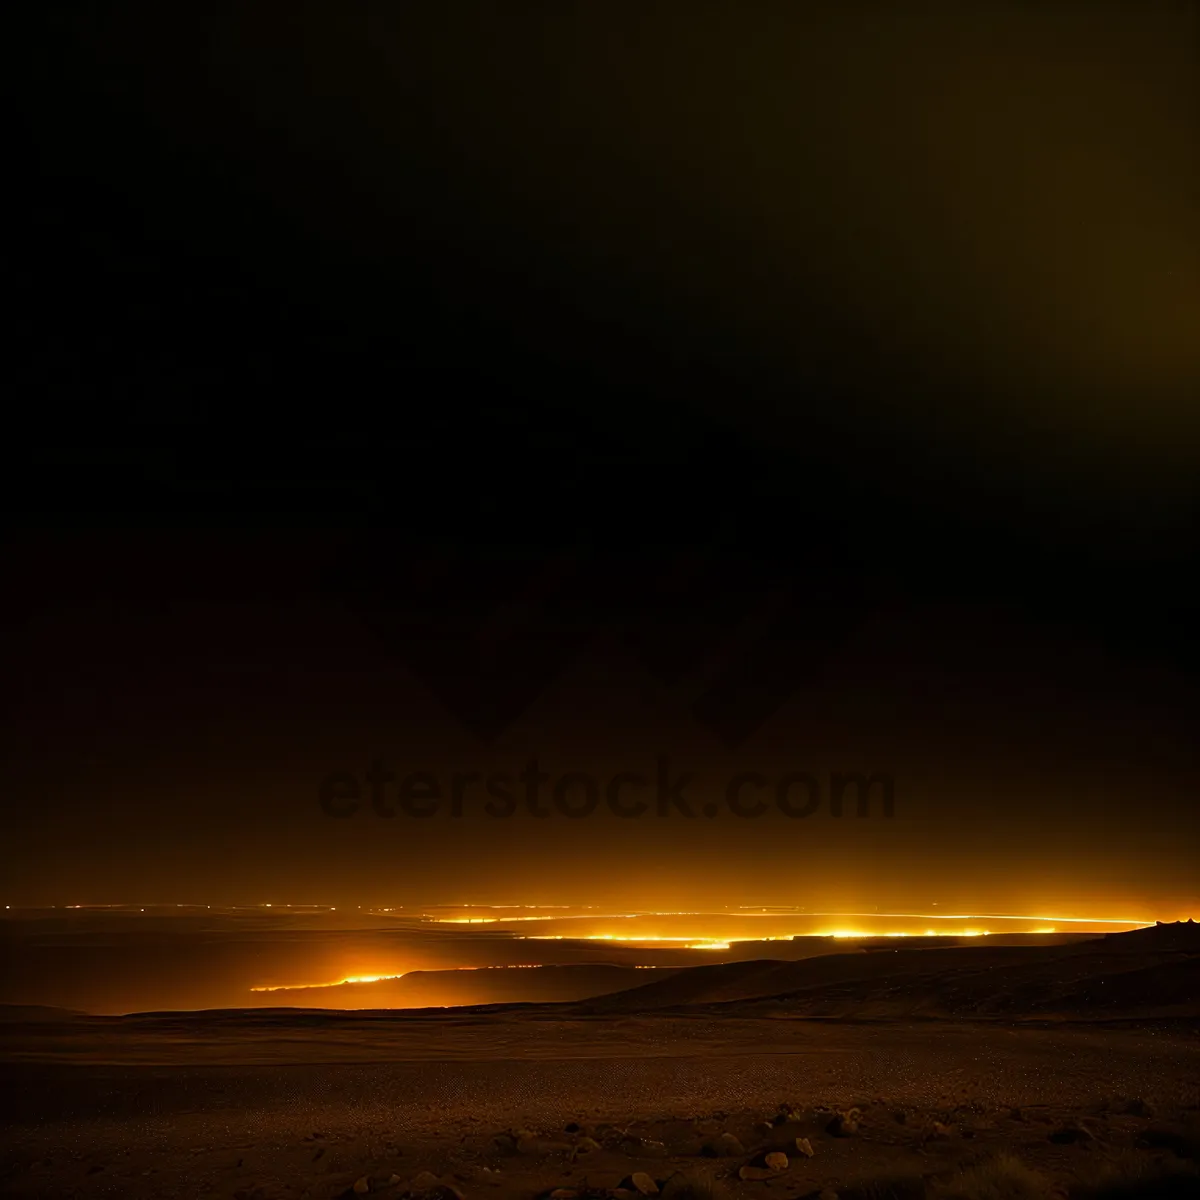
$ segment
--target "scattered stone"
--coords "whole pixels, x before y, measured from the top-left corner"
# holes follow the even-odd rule
[[[789,1161],[786,1154],[777,1151],[769,1153],[765,1156],[765,1166],[770,1170],[777,1173],[788,1169]]]
[[[668,1151],[666,1146],[663,1142],[651,1139],[641,1139],[640,1153],[644,1156],[652,1158],[663,1158],[667,1157]]]
[[[795,1146],[798,1152],[805,1157],[810,1158],[814,1156],[814,1152],[810,1139],[799,1137],[795,1139]]]
[[[619,1187],[646,1196],[653,1196],[659,1193],[658,1185],[651,1176],[644,1172],[636,1172],[622,1181]]]
[[[409,1191],[424,1191],[439,1186],[441,1182],[438,1177],[429,1171],[422,1171],[409,1182]]]
[[[394,1186],[403,1181],[398,1174],[394,1173],[388,1178],[387,1182],[389,1186]]]
[[[772,1178],[776,1173],[769,1168],[764,1166],[745,1165],[740,1168],[738,1174],[740,1179],[744,1181],[762,1181]]]
[[[367,1177],[361,1177],[353,1184],[353,1192],[358,1195],[367,1194],[370,1190],[370,1185]]]
[[[711,1157],[739,1157],[745,1154],[745,1150],[740,1140],[733,1133],[725,1132],[705,1143],[702,1152]]]
[[[943,1123],[937,1121],[933,1121],[925,1132],[925,1140],[949,1140],[953,1138],[955,1132],[953,1128]]]
[[[591,1153],[601,1149],[601,1145],[590,1136],[583,1136],[578,1139],[574,1145],[574,1153],[579,1154]]]
[[[860,1131],[861,1111],[857,1108],[852,1108],[842,1112],[836,1113],[826,1127],[827,1132],[834,1137],[849,1137],[856,1136]]]

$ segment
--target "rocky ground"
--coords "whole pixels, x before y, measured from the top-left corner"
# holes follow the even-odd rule
[[[423,1200],[532,1200],[557,1194],[554,1200],[629,1200],[666,1191],[669,1199],[789,1200],[826,1193],[865,1197],[959,1195],[997,1200],[1073,1195],[1106,1177],[1181,1172],[1177,1186],[1192,1187],[1200,1113],[1200,1038],[1170,1029],[1018,1029],[979,1025],[864,1025],[763,1021],[759,1053],[745,1027],[723,1044],[717,1029],[706,1027],[703,1039],[678,1018],[624,1030],[618,1020],[555,1032],[543,1022],[530,1024],[528,1057],[518,1057],[514,1034],[498,1045],[488,1025],[448,1024],[456,1039],[454,1058],[331,1063],[307,1061],[306,1036],[294,1030],[285,1050],[246,1043],[246,1064],[120,1066],[118,1061],[10,1061],[0,1071],[8,1129],[0,1136],[0,1190],[23,1197],[328,1198],[366,1194]],[[997,1192],[993,1171],[1008,1171]]]

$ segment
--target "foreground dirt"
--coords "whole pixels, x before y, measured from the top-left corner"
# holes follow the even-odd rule
[[[720,1021],[671,1017],[558,1022],[510,1015],[326,1022],[299,1018],[249,1026],[227,1019],[186,1018],[150,1031],[134,1024],[98,1031],[9,1032],[0,1044],[3,1130],[0,1136],[0,1190],[15,1196],[322,1198],[344,1195],[356,1182],[376,1193],[400,1197],[425,1170],[467,1195],[530,1200],[555,1188],[615,1188],[636,1170],[662,1182],[678,1171],[703,1170],[731,1195],[785,1200],[887,1177],[935,1177],[1002,1149],[1058,1177],[1075,1177],[1108,1156],[1157,1153],[1138,1146],[1159,1123],[1192,1120],[1200,1103],[1200,1037],[1179,1029],[1031,1028],[931,1023],[869,1025],[776,1020]],[[790,1150],[788,1168],[762,1181],[743,1181],[738,1170],[771,1146]],[[834,1114],[854,1106],[864,1114],[852,1136],[835,1137],[827,1129]],[[711,1158],[712,1141],[733,1134],[735,1153]],[[811,1159],[795,1148],[798,1135],[810,1138]],[[767,1129],[785,1104],[794,1118]]]

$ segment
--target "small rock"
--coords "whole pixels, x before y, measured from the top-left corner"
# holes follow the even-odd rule
[[[361,1177],[354,1183],[353,1188],[354,1193],[358,1195],[367,1194],[370,1190],[370,1185],[367,1177]]]
[[[765,1156],[765,1166],[770,1170],[777,1173],[787,1170],[789,1163],[786,1154],[777,1151],[769,1153]]]
[[[954,1137],[954,1132],[953,1128],[937,1121],[933,1121],[928,1128],[926,1132],[926,1140],[949,1140]]]
[[[814,1151],[809,1139],[799,1137],[795,1139],[795,1144],[797,1151],[805,1157],[810,1158],[814,1156]]]
[[[582,1136],[574,1143],[574,1153],[579,1154],[591,1153],[601,1149],[600,1144],[595,1140],[589,1136]]]
[[[409,1191],[424,1191],[439,1186],[441,1182],[438,1177],[429,1171],[422,1171],[409,1182]]]
[[[394,1172],[389,1178],[387,1182],[389,1186],[394,1186],[402,1182],[401,1177]]]
[[[826,1128],[828,1133],[835,1137],[849,1137],[856,1136],[860,1131],[860,1124],[861,1114],[859,1109],[852,1108],[844,1112],[836,1113]]]
[[[725,1132],[706,1143],[703,1149],[706,1155],[718,1157],[739,1157],[745,1154],[745,1150],[740,1140],[733,1133]]]
[[[745,1181],[760,1181],[772,1178],[776,1173],[766,1166],[743,1165],[738,1172],[739,1178]]]
[[[644,1196],[653,1196],[659,1193],[658,1185],[651,1176],[644,1172],[635,1172],[621,1183],[620,1187],[630,1189]]]

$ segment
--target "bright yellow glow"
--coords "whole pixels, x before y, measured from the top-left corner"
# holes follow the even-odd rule
[[[396,974],[374,975],[347,977],[337,981],[318,983],[250,987],[250,991],[258,993],[306,989],[309,988],[322,988],[337,987],[347,984],[371,983],[402,978],[405,973]]]
[[[906,932],[884,932],[880,933],[857,930],[834,930],[814,935],[842,939],[904,938],[912,935]],[[990,930],[938,930],[927,929],[923,935],[929,937],[967,937],[988,936]]]

